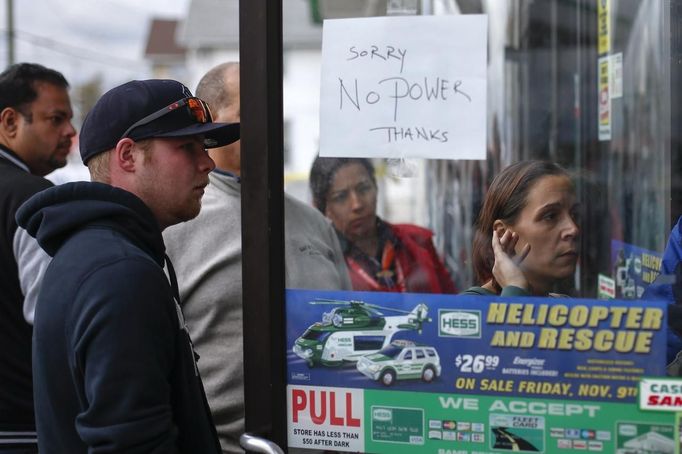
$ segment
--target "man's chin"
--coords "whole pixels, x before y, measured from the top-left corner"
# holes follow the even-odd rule
[[[49,160],[48,164],[52,170],[54,170],[65,167],[67,163],[67,159],[66,157],[62,158],[54,157],[53,158]]]
[[[175,224],[189,221],[195,218],[199,215],[201,206],[200,204],[196,204],[198,205],[195,207],[189,208],[182,213],[177,217],[177,222],[173,223]]]

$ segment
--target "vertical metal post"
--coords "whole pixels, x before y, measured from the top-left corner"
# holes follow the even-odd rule
[[[670,40],[670,146],[671,159],[669,177],[671,196],[670,205],[670,226],[672,227],[682,213],[682,104],[682,23],[682,0],[670,0],[669,4],[670,10],[669,14]]]
[[[243,299],[244,337],[244,366],[246,431],[270,439],[281,446],[286,446],[286,400],[285,373],[286,369],[284,317],[284,261],[283,172],[282,0],[239,0],[240,26],[241,136]]]
[[[559,28],[558,7],[557,2],[551,2],[550,7],[550,45],[551,53],[550,72],[551,76],[550,81],[551,86],[550,97],[550,127],[548,148],[549,152],[549,159],[555,162],[559,161],[558,149],[559,125],[558,115],[559,117],[558,100],[560,83],[559,54],[562,50],[559,46]]]
[[[8,66],[14,64],[15,60],[14,38],[15,34],[14,25],[14,15],[13,0],[7,0],[7,46],[8,62]]]

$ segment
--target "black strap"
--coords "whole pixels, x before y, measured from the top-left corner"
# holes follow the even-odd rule
[[[178,303],[178,304],[182,306],[182,302],[180,297],[178,284],[174,268],[170,259],[166,254],[164,254],[165,258],[166,268],[167,268],[172,291]]]

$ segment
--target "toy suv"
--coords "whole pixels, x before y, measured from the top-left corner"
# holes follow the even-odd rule
[[[428,383],[441,374],[441,368],[439,356],[435,348],[430,346],[417,345],[410,341],[400,340],[395,340],[388,346],[376,353],[364,356],[359,359],[356,366],[359,372],[374,380],[379,380],[384,386],[392,386],[396,380],[409,379],[420,379]]]

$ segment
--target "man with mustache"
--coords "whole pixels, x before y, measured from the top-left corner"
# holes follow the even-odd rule
[[[68,91],[68,83],[61,73],[37,64],[21,63],[10,66],[0,74],[0,211],[3,221],[0,225],[0,346],[0,448],[0,452],[37,452],[34,415],[31,364],[31,343],[34,308],[42,276],[50,258],[23,229],[16,226],[15,213],[19,206],[35,193],[52,186],[43,176],[65,165],[75,131],[71,122],[72,112]]]
[[[220,448],[182,312],[173,266],[167,258],[161,232],[168,226],[194,218],[199,213],[208,175],[215,166],[205,148],[224,146],[239,139],[239,124],[214,123],[205,101],[193,96],[185,86],[173,80],[130,81],[105,93],[86,117],[80,135],[80,153],[94,181],[70,183],[45,190],[29,199],[18,211],[17,220],[53,258],[45,274],[35,313],[33,359],[36,423],[41,454],[101,452],[147,453],[151,452],[218,453]]]

